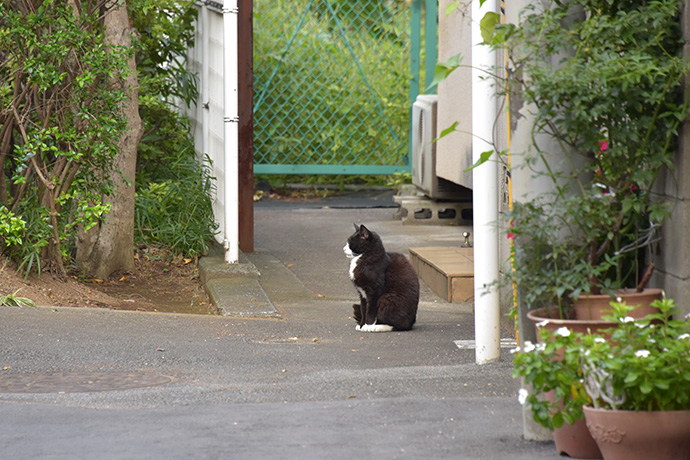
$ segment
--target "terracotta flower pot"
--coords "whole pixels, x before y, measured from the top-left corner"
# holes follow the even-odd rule
[[[662,289],[650,289],[644,289],[640,294],[636,290],[624,289],[615,292],[616,296],[619,297],[629,305],[637,307],[628,314],[635,319],[642,319],[648,314],[658,313],[657,309],[650,305],[653,301],[662,299],[663,293]],[[611,308],[610,303],[613,299],[607,295],[582,295],[574,303],[575,315],[577,319],[588,320],[599,320],[610,313]]]
[[[625,411],[597,409],[585,406],[584,409],[586,425],[602,452],[605,460],[690,460],[690,410],[680,411]]]
[[[566,327],[574,332],[585,333],[589,331],[594,332],[616,326],[617,323],[600,319],[596,320],[588,320],[564,318],[559,318],[557,310],[553,308],[548,311],[545,309],[538,309],[528,312],[527,316],[535,325],[542,324],[540,327],[544,327],[550,330],[554,331],[561,327]]]
[[[574,424],[565,424],[553,430],[553,436],[557,451],[562,455],[567,455],[572,458],[589,459],[601,459],[602,455],[598,446],[587,428],[584,420],[576,420]],[[593,332],[615,326],[616,322],[570,319],[559,319],[555,308],[549,311],[542,309],[533,310],[527,313],[528,318],[534,323],[537,330],[542,327],[554,331],[561,327],[566,327],[574,332],[586,333],[588,330]],[[550,401],[555,402],[554,391],[545,394],[545,398]]]
[[[602,454],[596,442],[590,433],[583,418],[571,424],[564,423],[560,428],[554,428],[553,433],[553,437],[556,448],[559,455],[566,455],[571,458],[586,459],[602,459]],[[554,390],[546,393],[545,398],[551,402],[555,401]]]
[[[585,420],[581,419],[575,421],[573,425],[564,424],[559,428],[554,429],[553,434],[555,446],[559,455],[566,455],[571,458],[586,459],[600,459],[604,458],[599,447],[587,428]]]

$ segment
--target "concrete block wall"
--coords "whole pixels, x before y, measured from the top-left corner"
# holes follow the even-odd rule
[[[686,314],[690,313],[690,241],[687,236],[690,228],[690,184],[687,180],[690,176],[690,122],[686,120],[681,129],[678,149],[673,158],[674,171],[666,171],[659,187],[663,196],[670,204],[671,218],[666,221],[663,229],[661,242],[653,247],[651,251],[651,260],[656,264],[656,270],[651,285],[665,289],[667,296],[674,299],[678,307]],[[686,2],[684,7],[685,11],[682,18],[685,42],[684,57],[690,60],[690,8]],[[690,81],[690,77],[686,77],[686,92]]]

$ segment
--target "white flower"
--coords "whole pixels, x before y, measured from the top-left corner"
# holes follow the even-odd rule
[[[551,322],[548,320],[544,320],[536,324],[537,327],[543,327],[549,324]]]
[[[541,342],[536,345],[536,350],[539,351],[544,351],[546,347],[546,343],[545,342]]]
[[[556,334],[563,337],[566,337],[570,336],[571,332],[567,327],[560,327],[560,328],[556,330]]]
[[[515,348],[510,350],[511,355],[512,354],[519,353],[520,351],[520,347],[518,346]]]
[[[645,358],[649,356],[650,355],[650,351],[646,350],[639,350],[635,352],[635,356],[638,357]]]
[[[633,317],[627,316],[623,318],[622,317],[621,322],[626,323],[633,322],[636,320]]]
[[[678,337],[678,341],[679,340],[689,339],[690,338],[690,334],[686,333],[681,335]]]
[[[597,343],[606,343],[606,340],[604,338],[600,337],[596,337],[595,339],[594,337],[594,342]]]
[[[523,388],[521,388],[518,392],[518,400],[521,405],[524,405],[526,401],[529,394],[527,390]]]
[[[536,348],[534,344],[530,341],[526,341],[524,344],[524,349],[522,350],[526,353],[528,353],[532,351]]]
[[[617,303],[621,303],[622,302],[622,298],[620,297],[616,297],[616,301]]]

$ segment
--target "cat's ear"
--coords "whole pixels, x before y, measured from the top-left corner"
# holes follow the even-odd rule
[[[356,223],[353,223],[355,230],[355,232],[359,232],[360,228]]]
[[[361,225],[358,230],[363,238],[367,238],[367,240],[370,236],[370,231],[363,225]]]

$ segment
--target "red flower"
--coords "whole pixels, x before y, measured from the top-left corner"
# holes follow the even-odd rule
[[[608,149],[609,145],[609,141],[607,140],[601,140],[603,141],[599,141],[599,147],[600,145],[599,151],[602,152],[606,151]]]

